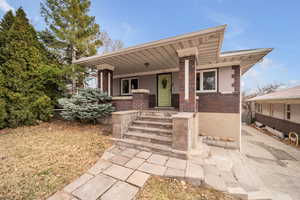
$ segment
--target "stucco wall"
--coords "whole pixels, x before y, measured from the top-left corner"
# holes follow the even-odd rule
[[[139,78],[139,88],[142,89],[147,89],[149,90],[151,95],[156,95],[157,91],[157,78],[156,80],[157,75],[155,74],[151,75],[147,75],[141,76],[136,77]],[[172,93],[178,93],[178,72],[173,72],[172,75]],[[113,80],[113,96],[119,96],[121,95],[120,90],[120,80],[122,80],[118,78]]]
[[[285,104],[281,103],[272,103],[273,115],[272,117],[275,118],[285,120]],[[300,104],[290,104],[291,106],[291,118],[289,121],[297,123],[300,123]],[[267,116],[271,116],[270,107],[271,109],[271,104],[267,103],[263,103],[262,106],[262,113],[259,113]]]
[[[218,77],[219,83],[219,92],[222,93],[230,93],[234,92],[234,88],[233,85],[234,81],[233,74],[234,76],[234,71],[230,65],[229,67],[227,67],[219,68],[219,79]]]
[[[300,104],[291,104],[291,121],[295,122],[300,124]]]
[[[199,115],[199,134],[203,135],[219,137],[224,138],[231,138],[237,141],[240,141],[240,114],[238,113],[218,113],[200,112]]]

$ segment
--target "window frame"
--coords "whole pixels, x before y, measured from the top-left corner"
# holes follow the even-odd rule
[[[200,74],[200,83],[199,81],[200,86],[200,90],[196,90],[197,93],[214,93],[218,91],[218,70],[216,69],[208,69],[206,70],[200,70],[196,72],[196,89],[197,87],[197,74]],[[215,89],[213,90],[203,90],[203,73],[208,72],[213,72],[211,71],[215,72]]]
[[[125,96],[132,95],[131,86],[131,80],[136,79],[137,79],[138,83],[138,89],[140,85],[140,82],[138,77],[137,77],[132,77],[128,78],[122,78],[120,81],[120,94]],[[129,93],[123,93],[123,81],[124,81],[127,80],[129,81]]]
[[[291,113],[292,115],[291,108],[291,104],[285,104],[285,119],[290,121],[291,119]],[[288,117],[288,112],[289,114],[289,119],[288,119],[287,115]],[[288,109],[289,106],[289,111]]]

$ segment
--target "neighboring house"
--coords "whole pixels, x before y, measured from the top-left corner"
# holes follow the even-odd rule
[[[300,134],[300,85],[292,88],[284,89],[267,94],[255,97],[248,100],[255,103],[255,120],[265,125],[275,129],[282,132],[287,135],[291,132],[295,132]]]
[[[241,122],[240,77],[273,49],[268,48],[223,52],[221,51],[226,25],[224,25],[199,31],[143,44],[123,49],[102,55],[97,55],[77,60],[75,63],[88,67],[96,67],[98,70],[98,88],[112,96],[114,106],[118,111],[144,109],[151,109],[162,110],[168,108],[172,108],[180,113],[184,112],[197,113],[197,117],[196,124],[201,135],[213,136],[217,138],[227,138],[238,143],[237,148],[239,148],[241,133]]]

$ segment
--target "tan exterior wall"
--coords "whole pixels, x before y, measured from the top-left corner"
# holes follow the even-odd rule
[[[284,119],[284,104],[272,104],[273,113],[273,117],[276,118],[280,119]]]
[[[199,134],[204,135],[217,137],[224,138],[230,138],[235,140],[236,141],[240,141],[240,132],[241,128],[240,117],[240,113],[216,113],[200,112],[199,115],[199,124],[198,122],[199,130]]]
[[[286,120],[285,111],[285,104],[281,103],[272,103],[273,115],[274,116],[271,116],[271,104],[269,103],[263,103],[262,106],[262,113],[259,113],[266,116],[270,116],[278,119]],[[300,124],[300,104],[290,104],[291,106],[291,119],[287,121],[298,123]]]
[[[225,67],[219,68],[219,92],[222,93],[232,93],[234,92],[234,88],[233,85],[234,81],[233,74],[234,76],[234,71],[230,65],[229,67]]]
[[[148,89],[152,95],[156,94],[157,92],[157,83],[156,74],[152,75],[138,76],[135,77],[139,78],[139,88],[142,89]],[[172,93],[176,93],[180,92],[178,90],[179,85],[178,84],[178,72],[173,72],[172,75]],[[120,96],[120,80],[122,80],[118,78],[113,80],[113,96]]]

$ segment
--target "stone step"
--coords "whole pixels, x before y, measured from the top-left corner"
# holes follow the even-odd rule
[[[156,110],[158,111],[154,110],[143,110],[142,112],[141,110],[141,115],[148,116],[157,116],[166,117],[170,117],[175,114],[179,112],[175,111],[166,111]]]
[[[135,148],[140,150],[153,152],[156,153],[172,157],[187,159],[187,155],[183,152],[173,150],[169,145],[156,144],[149,142],[140,141],[129,139],[122,139],[112,138],[113,141],[115,141],[117,145],[123,146],[131,148]]]
[[[150,133],[146,133],[138,132],[129,131],[124,134],[124,138],[126,138],[140,141],[149,142],[157,144],[171,145],[172,144],[172,140],[171,136],[162,136]]]
[[[129,127],[129,131],[141,132],[146,133],[151,133],[164,136],[165,135],[171,135],[172,133],[172,129],[167,129],[155,128],[141,127],[132,125]]]
[[[172,117],[166,117],[151,115],[153,116],[149,115],[139,115],[137,119],[139,120],[148,121],[163,122],[168,123],[172,123]]]
[[[172,123],[168,122],[159,122],[153,121],[141,120],[137,120],[133,122],[134,127],[135,126],[144,127],[155,128],[168,129],[172,129]]]

